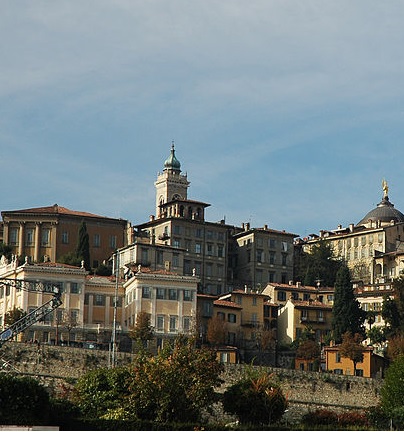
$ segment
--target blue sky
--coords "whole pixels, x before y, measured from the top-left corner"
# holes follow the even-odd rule
[[[244,222],[289,231],[302,236],[358,221],[382,199],[382,178],[389,183],[389,195],[396,208],[404,212],[404,1],[344,0],[225,0],[183,1],[175,0],[57,0],[16,0],[0,2],[0,156],[3,182],[0,195],[0,211],[58,204],[75,210],[128,219],[135,225],[145,222],[154,211],[154,181],[170,151],[171,141],[175,140],[176,154],[190,182],[189,198],[210,203],[206,219],[240,225]]]

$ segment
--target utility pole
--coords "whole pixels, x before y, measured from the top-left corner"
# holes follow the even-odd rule
[[[114,306],[113,320],[113,324],[111,342],[111,360],[110,367],[113,368],[116,366],[116,350],[117,344],[116,340],[117,326],[117,314],[118,294],[119,272],[119,255],[116,251],[114,258],[115,282]]]

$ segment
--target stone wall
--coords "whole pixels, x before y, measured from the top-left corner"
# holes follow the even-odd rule
[[[279,383],[290,404],[286,418],[291,422],[306,412],[320,407],[338,410],[364,409],[378,404],[380,389],[383,381],[374,379],[350,376],[342,376],[317,372],[305,372],[281,368],[257,367],[273,374],[273,378]],[[49,387],[56,387],[58,383],[67,381],[72,383],[87,371],[99,367],[108,367],[110,363],[110,353],[106,351],[44,345],[39,345],[13,342],[9,342],[0,347],[0,368],[34,376],[40,376]],[[223,377],[225,382],[219,391],[223,392],[226,388],[240,378],[249,365],[227,365]],[[133,354],[117,352],[116,357],[117,365],[130,364]]]

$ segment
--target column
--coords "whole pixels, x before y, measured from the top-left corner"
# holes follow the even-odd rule
[[[24,235],[25,229],[24,231],[25,224],[24,222],[20,222],[19,227],[19,238],[18,243],[19,241],[18,248],[18,255],[21,256],[24,254]]]
[[[34,252],[34,256],[33,258],[35,262],[39,262],[39,258],[40,246],[41,241],[40,230],[41,222],[36,222],[35,227],[35,235],[34,246],[35,244]]]

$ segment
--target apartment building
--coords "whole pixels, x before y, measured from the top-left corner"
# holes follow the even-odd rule
[[[125,313],[124,328],[129,329],[135,325],[137,314],[142,311],[150,315],[150,325],[154,328],[156,348],[158,349],[164,346],[164,342],[182,334],[196,334],[197,288],[198,278],[194,276],[182,276],[165,270],[155,271],[139,266],[135,274],[124,283],[125,298],[124,305]]]
[[[324,304],[317,300],[296,300],[289,298],[285,305],[280,308],[277,322],[278,340],[280,344],[288,345],[300,337],[307,330],[311,332],[315,335],[315,340],[320,343],[324,342],[331,331],[332,311],[332,306]]]
[[[271,229],[266,226],[262,228],[251,228],[249,223],[242,224],[242,229],[233,235],[233,239],[236,244],[236,259],[232,266],[234,270],[234,280],[237,281],[237,285],[242,287],[246,285],[251,288],[257,289],[261,289],[269,282],[277,282],[286,283],[293,278],[294,239],[298,235],[291,233]]]
[[[2,211],[3,225],[3,243],[12,247],[12,253],[24,259],[28,256],[28,261],[37,263],[46,261],[57,262],[64,255],[75,250],[78,242],[79,227],[85,221],[89,238],[91,267],[96,268],[110,257],[115,250],[129,244],[131,237],[131,226],[127,220],[106,217],[84,212],[71,210],[56,204],[52,206],[8,211]]]

